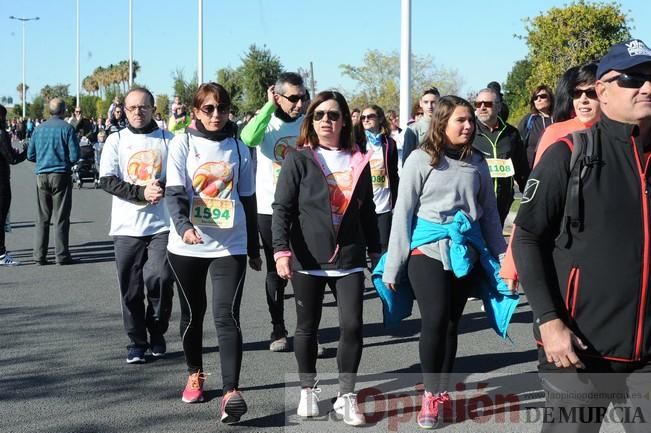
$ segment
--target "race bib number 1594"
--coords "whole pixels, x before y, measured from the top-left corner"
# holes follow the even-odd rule
[[[228,229],[233,227],[235,214],[234,201],[225,199],[197,197],[193,199],[191,213],[191,223],[197,226],[216,226],[220,228]]]

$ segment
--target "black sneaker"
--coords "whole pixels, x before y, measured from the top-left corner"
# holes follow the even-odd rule
[[[133,346],[128,349],[127,364],[143,364],[146,362],[145,355],[145,349],[137,346]]]
[[[164,356],[166,352],[166,343],[165,339],[163,335],[150,335],[150,346],[151,354],[155,357],[159,358]]]
[[[287,338],[288,334],[284,326],[280,325],[274,325],[274,329],[271,334],[270,339],[270,345],[269,350],[273,352],[285,352],[289,350],[289,346]]]

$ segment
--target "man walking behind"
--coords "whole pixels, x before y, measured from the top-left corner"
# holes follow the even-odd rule
[[[72,185],[71,168],[77,161],[79,157],[79,144],[74,127],[67,123],[64,119],[66,108],[64,101],[59,98],[53,98],[48,105],[51,118],[36,128],[29,144],[27,156],[28,160],[36,163],[37,217],[33,255],[35,261],[39,266],[48,264],[47,258],[50,221],[54,215],[55,260],[58,265],[66,265],[74,263],[69,251],[69,239],[70,217],[72,205]]]
[[[110,233],[113,237],[124,327],[131,342],[128,347],[127,364],[145,363],[145,353],[148,347],[155,358],[166,354],[164,334],[167,330],[172,307],[173,287],[173,276],[166,256],[170,217],[164,202],[165,172],[168,147],[172,134],[159,128],[153,118],[154,109],[154,96],[146,88],[134,88],[125,95],[125,109],[128,122],[127,128],[110,135],[104,144],[100,168],[100,184],[105,191],[113,195]],[[145,287],[147,304],[145,308]]]

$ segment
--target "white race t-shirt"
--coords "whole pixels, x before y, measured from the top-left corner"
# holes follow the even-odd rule
[[[170,142],[167,170],[167,187],[184,186],[189,202],[189,218],[203,240],[202,244],[191,245],[183,242],[182,235],[177,233],[175,226],[171,224],[168,246],[169,251],[178,255],[209,258],[247,254],[247,238],[245,214],[239,197],[254,195],[255,189],[249,150],[242,142],[229,138],[219,142],[188,134],[179,134]]]
[[[332,218],[336,233],[337,232],[350,201],[353,193],[354,182],[352,164],[351,166],[352,156],[351,151],[341,150],[329,150],[324,148],[318,147],[315,152],[318,162],[326,177],[330,191],[330,201]],[[362,272],[364,268],[358,267],[359,268],[330,270],[312,270],[298,271],[302,273],[317,276],[338,277],[348,275],[357,272]]]
[[[158,179],[162,182],[166,182],[166,160],[172,136],[169,132],[158,129],[148,134],[136,134],[126,128],[108,136],[103,146],[99,173],[99,177],[114,176],[131,184],[146,185],[151,179]],[[109,235],[114,236],[132,236],[136,237],[147,236],[168,231],[170,218],[163,199],[155,205],[144,202],[136,203],[113,196],[112,200],[111,221]]]
[[[284,122],[273,114],[271,118],[266,130],[262,143],[258,147],[257,158],[256,181],[256,188],[257,210],[259,214],[272,215],[272,204],[274,200],[275,190],[282,163],[289,148],[296,148],[296,139],[299,133],[303,117],[301,117],[292,122]]]
[[[368,151],[373,153],[370,160],[370,166],[372,181],[374,202],[376,214],[382,214],[391,211],[391,195],[389,185],[388,171],[385,162],[382,146],[376,146],[369,141],[367,144]]]

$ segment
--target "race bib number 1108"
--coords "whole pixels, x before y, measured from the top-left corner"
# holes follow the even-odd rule
[[[513,164],[511,159],[486,158],[489,168],[491,178],[501,178],[512,177],[515,173]]]

